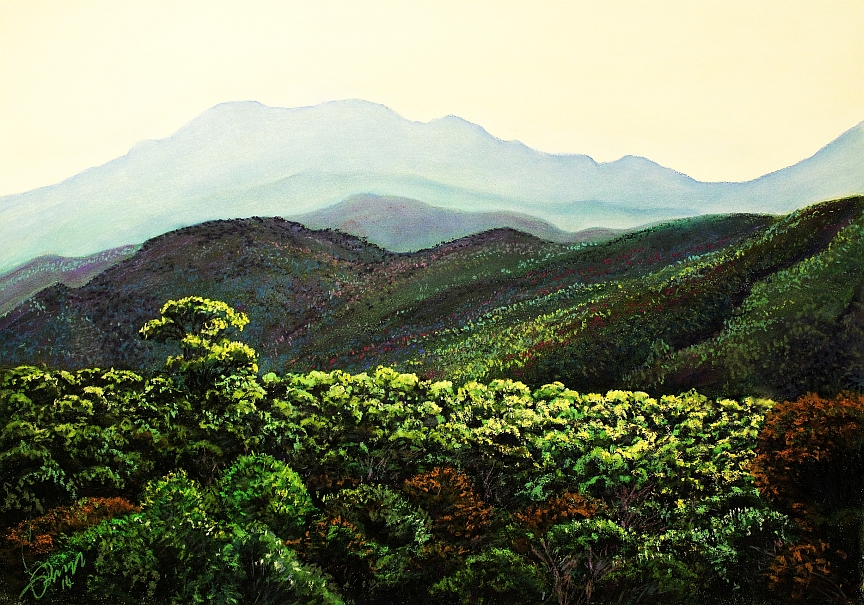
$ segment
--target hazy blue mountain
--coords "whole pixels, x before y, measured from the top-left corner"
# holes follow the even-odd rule
[[[356,195],[342,202],[310,213],[289,217],[311,229],[334,229],[363,238],[388,250],[399,252],[415,251],[493,229],[508,228],[531,234],[545,240],[560,243],[591,241],[612,237],[621,232],[613,229],[594,229],[575,232],[563,231],[544,221],[526,214],[502,211],[492,212],[469,212],[432,206],[416,200],[393,196]]]
[[[611,163],[598,163],[584,155],[554,155],[536,151],[516,141],[500,141],[481,128],[452,115],[425,123],[408,121],[384,106],[352,99],[295,109],[271,108],[255,102],[226,103],[210,109],[166,139],[141,142],[126,155],[51,186],[0,199],[0,272],[42,255],[81,256],[146,239],[176,228],[212,219],[255,216],[292,216],[325,208],[357,194],[401,196],[463,211],[503,211],[530,214],[569,232],[595,226],[622,228],[675,217],[715,212],[782,212],[819,200],[864,191],[864,126],[858,125],[808,160],[747,183],[703,183],[642,158],[627,156]]]

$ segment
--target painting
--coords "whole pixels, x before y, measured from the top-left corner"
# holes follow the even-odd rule
[[[861,3],[723,2],[349,2],[148,2],[0,2],[0,603],[437,604],[852,604],[862,599],[864,515],[864,7]]]

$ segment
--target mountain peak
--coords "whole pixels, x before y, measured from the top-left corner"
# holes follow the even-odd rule
[[[317,120],[333,120],[337,121],[360,118],[367,121],[402,119],[396,112],[384,105],[359,99],[346,99],[329,101],[313,105],[288,108],[284,107],[269,106],[257,101],[236,101],[221,103],[211,107],[177,132],[182,132],[191,126],[215,129],[227,129],[236,130],[241,129],[248,123],[268,123],[278,127],[280,120],[290,119],[290,116],[306,116],[313,117]]]
[[[557,155],[538,152],[517,141],[502,141],[468,120],[452,115],[425,122],[408,120],[384,105],[359,99],[343,99],[300,108],[271,107],[256,101],[233,101],[214,106],[165,139],[142,142],[124,156],[52,186],[0,199],[0,241],[11,243],[0,249],[0,272],[41,255],[84,256],[105,249],[138,242],[173,229],[209,220],[254,216],[293,216],[325,208],[359,193],[413,198],[438,207],[476,211],[512,211],[529,214],[572,232],[592,226],[627,228],[648,222],[707,212],[782,212],[816,201],[864,192],[864,123],[850,130],[810,159],[754,183],[704,184],[641,157],[627,156],[601,166],[585,155]]]
[[[220,103],[212,107],[207,111],[238,110],[250,110],[271,109],[270,107],[256,100],[242,100],[238,101],[231,101]]]
[[[455,115],[450,114],[445,116],[430,120],[427,125],[434,128],[456,132],[470,132],[476,135],[480,135],[492,138],[500,141],[501,139],[492,135],[484,128],[477,124]]]

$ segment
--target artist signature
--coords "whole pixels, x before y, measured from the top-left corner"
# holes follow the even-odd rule
[[[83,567],[85,564],[83,553],[79,552],[75,555],[73,560],[66,562],[61,565],[54,565],[49,560],[36,567],[30,574],[30,581],[20,594],[19,598],[29,591],[31,591],[35,599],[39,599],[43,597],[51,585],[60,579],[62,588],[66,589],[72,586],[72,577],[76,572],[79,566]]]

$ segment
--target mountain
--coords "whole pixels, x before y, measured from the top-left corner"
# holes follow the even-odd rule
[[[793,398],[809,390],[827,394],[864,385],[864,196],[813,205],[781,217],[740,214],[683,218],[599,242],[556,244],[510,229],[495,229],[413,253],[392,253],[361,239],[331,230],[317,231],[275,217],[215,221],[177,230],[148,241],[132,256],[113,265],[79,288],[58,284],[45,289],[0,318],[0,366],[43,363],[62,368],[89,366],[158,370],[174,351],[167,345],[139,340],[137,331],[167,300],[196,295],[224,301],[249,315],[251,322],[238,337],[259,351],[262,371],[301,372],[338,368],[357,373],[384,364],[427,377],[458,381],[515,378],[535,387],[557,380],[589,393],[621,388],[673,394],[693,388],[713,396]]]
[[[469,212],[432,206],[416,200],[391,196],[357,195],[337,204],[317,211],[288,218],[298,222],[311,229],[335,229],[365,239],[386,249],[397,252],[408,252],[432,247],[440,243],[499,228],[508,228],[530,234],[547,241],[562,243],[597,240],[612,237],[621,231],[609,229],[591,229],[576,233],[563,231],[546,222],[529,215],[511,212]]]
[[[480,212],[515,212],[531,215],[570,232],[591,227],[627,228],[671,218],[715,212],[785,212],[812,202],[864,191],[864,126],[858,125],[806,161],[746,183],[702,183],[643,158],[628,156],[611,163],[598,163],[584,155],[554,155],[536,151],[516,141],[500,141],[475,124],[450,116],[425,123],[408,121],[386,107],[352,99],[293,109],[267,107],[255,102],[226,103],[210,109],[166,139],[141,142],[126,155],[51,186],[0,198],[0,240],[8,244],[0,250],[0,272],[43,255],[81,256],[151,238],[167,231],[209,220],[256,216],[289,216],[316,211],[358,194],[407,197],[441,207]]]
[[[43,362],[56,367],[107,366],[157,369],[168,352],[158,344],[138,340],[137,329],[157,314],[164,301],[193,295],[223,300],[253,318],[241,336],[262,354],[261,367],[304,371],[334,365],[355,371],[384,361],[408,364],[418,352],[420,342],[444,344],[479,327],[477,320],[497,310],[510,309],[516,322],[531,321],[576,294],[608,282],[646,275],[710,250],[725,249],[765,229],[774,220],[765,216],[737,215],[683,219],[602,242],[556,244],[510,229],[495,229],[414,253],[396,254],[340,232],[310,230],[298,224],[273,217],[216,221],[177,230],[148,241],[131,257],[110,267],[81,287],[51,286],[0,318],[0,365]],[[437,361],[425,368],[430,372],[440,365]],[[452,360],[464,361],[464,355],[452,355]]]
[[[82,258],[70,258],[51,256],[40,257],[17,268],[0,275],[0,317],[44,288],[59,283],[72,288],[82,286],[101,272],[133,254],[139,247],[131,245],[108,250]]]

